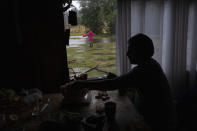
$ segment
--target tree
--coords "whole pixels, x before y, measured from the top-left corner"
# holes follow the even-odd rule
[[[102,19],[102,20],[107,26],[106,32],[109,34],[114,34],[115,32],[115,26],[116,20],[115,22],[116,17],[117,7],[117,0],[109,0],[107,1],[105,0],[102,6],[101,13],[100,11],[100,16]]]
[[[104,29],[108,34],[114,34],[115,32],[115,25],[116,11],[116,7],[117,5],[116,0],[84,0],[80,0],[80,4],[81,8],[80,12],[81,16],[80,21],[81,24],[87,27],[94,32],[98,34],[103,32]]]
[[[85,1],[81,0],[80,3],[81,7],[80,14],[82,15],[81,18],[81,24],[87,27],[94,32],[98,34],[102,32],[103,26],[103,22],[99,15],[101,10],[101,1],[104,1],[102,0],[95,0]]]

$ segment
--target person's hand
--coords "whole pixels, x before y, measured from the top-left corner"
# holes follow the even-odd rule
[[[117,77],[117,75],[113,73],[109,72],[108,71],[107,77],[108,79],[112,79]]]

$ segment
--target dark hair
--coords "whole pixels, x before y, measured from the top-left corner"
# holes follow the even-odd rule
[[[143,58],[149,58],[153,56],[154,52],[154,46],[152,41],[149,37],[144,34],[140,33],[141,34],[138,34],[130,38],[128,42],[129,44],[129,48],[133,48],[134,49],[137,56]]]

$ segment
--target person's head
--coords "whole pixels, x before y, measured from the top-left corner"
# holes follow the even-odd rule
[[[144,61],[152,57],[154,53],[154,48],[152,40],[147,36],[141,33],[139,34],[138,34],[130,38],[128,42],[129,46],[128,44],[128,50],[127,55],[129,59],[131,64],[139,64],[139,63]]]

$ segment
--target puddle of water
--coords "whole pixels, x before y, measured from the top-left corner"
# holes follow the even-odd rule
[[[86,37],[80,36],[70,36],[70,39],[86,39]]]
[[[89,41],[87,37],[79,36],[70,36],[69,42],[69,46],[67,46],[67,48],[74,47],[79,47],[79,45],[84,44],[89,44]],[[100,39],[96,39],[92,42],[95,43],[105,43],[112,42],[115,40],[111,38],[102,38]]]

